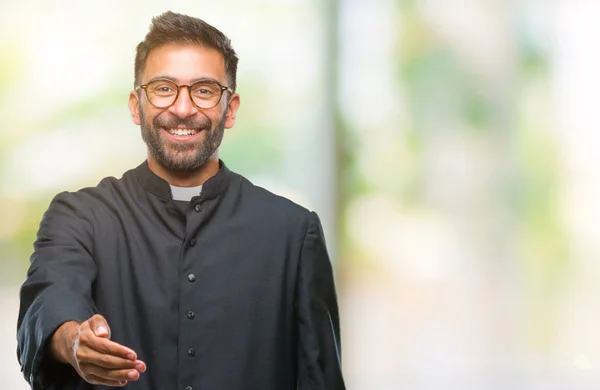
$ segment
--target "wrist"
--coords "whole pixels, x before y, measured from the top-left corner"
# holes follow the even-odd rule
[[[50,351],[53,358],[60,363],[69,364],[72,359],[74,342],[77,339],[78,331],[80,324],[74,321],[69,321],[60,326],[51,337],[50,346]]]

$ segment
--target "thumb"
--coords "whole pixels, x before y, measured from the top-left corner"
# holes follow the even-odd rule
[[[107,323],[106,319],[102,315],[97,314],[90,318],[89,323],[90,327],[96,336],[110,339],[111,333],[110,328]]]

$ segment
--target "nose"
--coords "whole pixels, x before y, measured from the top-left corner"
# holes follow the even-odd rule
[[[189,91],[187,86],[181,86],[179,92],[178,96],[175,102],[169,109],[172,113],[183,119],[193,115],[198,111],[192,101],[191,102]]]

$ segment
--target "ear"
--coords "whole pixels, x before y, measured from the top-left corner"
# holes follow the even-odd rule
[[[225,128],[229,129],[233,127],[235,123],[236,118],[236,114],[240,104],[240,96],[234,92],[231,97],[227,106],[227,110],[225,124]]]
[[[130,94],[129,99],[129,104],[128,102],[130,112],[132,117],[132,120],[134,124],[139,125],[141,124],[140,117],[139,101],[137,93],[133,90]]]

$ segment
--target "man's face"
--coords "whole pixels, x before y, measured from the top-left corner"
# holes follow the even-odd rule
[[[142,137],[149,150],[149,159],[153,159],[168,170],[175,172],[192,172],[203,166],[211,157],[215,157],[222,140],[225,128],[231,128],[235,121],[235,113],[239,104],[239,97],[226,91],[221,100],[215,107],[208,109],[199,109],[192,102],[187,88],[182,88],[174,104],[167,108],[156,108],[149,101],[143,90],[131,93],[129,105],[135,123],[141,126]],[[142,79],[142,85],[156,79],[168,79],[180,85],[189,85],[200,79],[209,79],[217,81],[224,86],[228,86],[223,57],[217,50],[196,45],[185,45],[167,44],[154,49],[149,53]]]

